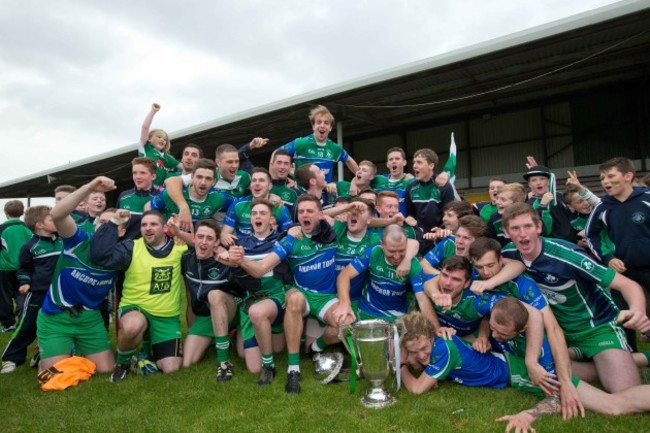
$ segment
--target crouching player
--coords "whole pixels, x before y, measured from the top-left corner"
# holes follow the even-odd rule
[[[214,339],[218,364],[216,378],[219,383],[232,379],[233,370],[229,358],[229,328],[234,325],[238,305],[240,305],[245,297],[246,291],[238,287],[232,280],[231,271],[229,267],[215,260],[215,255],[219,242],[220,230],[214,220],[200,220],[195,227],[193,239],[188,239],[189,243],[195,246],[183,254],[181,267],[189,293],[189,306],[196,316],[188,332],[184,347],[183,365],[187,367],[199,361],[210,344]],[[178,227],[174,226],[175,232],[180,234]]]
[[[129,371],[131,360],[146,333],[150,335],[154,358],[159,369],[166,373],[171,373],[180,369],[182,360],[181,352],[180,298],[182,285],[180,268],[181,256],[187,249],[187,245],[178,245],[165,234],[167,228],[163,215],[156,211],[148,211],[143,214],[140,223],[141,238],[134,240],[129,239],[119,242],[117,224],[127,224],[130,214],[127,210],[117,210],[116,219],[102,226],[96,233],[91,243],[90,254],[92,262],[111,269],[125,271],[125,278],[119,307],[120,325],[117,346],[117,362],[111,377],[113,383],[123,380]]]
[[[109,338],[100,311],[103,300],[117,279],[117,272],[99,266],[90,260],[89,253],[91,236],[79,227],[71,216],[77,205],[83,201],[93,192],[106,192],[115,189],[114,180],[100,176],[70,194],[57,203],[50,213],[57,231],[63,240],[64,250],[57,263],[52,281],[37,320],[37,333],[41,358],[41,369],[46,370],[61,360],[69,357],[73,345],[76,354],[84,356],[95,363],[98,372],[110,372],[113,368],[114,359],[111,351]],[[99,215],[98,224],[102,225],[114,217],[114,211],[105,211]],[[119,227],[119,233],[124,234],[123,227]],[[41,371],[40,376],[47,375],[47,371]]]
[[[284,285],[292,283],[292,276],[287,263],[283,261],[259,278],[254,278],[240,268],[234,268],[233,273],[240,286],[245,287],[249,290],[250,295],[240,307],[239,312],[244,354],[248,370],[254,373],[261,373],[257,384],[262,386],[271,384],[275,376],[274,352],[281,352],[284,348],[284,332],[283,323],[285,303]],[[251,202],[251,218],[252,234],[238,239],[236,244],[243,247],[244,258],[257,262],[272,253],[276,240],[280,239],[280,234],[273,230],[272,225],[275,207],[268,199],[256,198]]]

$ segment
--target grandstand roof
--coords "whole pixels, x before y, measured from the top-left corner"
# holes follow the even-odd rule
[[[207,156],[212,156],[217,145],[222,143],[243,144],[255,136],[270,137],[277,146],[309,132],[307,112],[312,105],[325,104],[343,125],[345,141],[394,132],[400,134],[419,125],[431,125],[457,117],[509,109],[539,100],[550,100],[592,88],[649,76],[650,63],[650,3],[646,0],[631,0],[618,3],[506,36],[317,90],[237,113],[171,133],[172,154],[178,154],[185,143],[192,142],[200,144]],[[0,184],[0,197],[30,197],[51,195],[52,188],[61,183],[81,184],[98,174],[107,174],[120,184],[131,185],[130,162],[135,155],[135,143],[115,150],[9,181]],[[421,41],[433,44],[437,41]]]

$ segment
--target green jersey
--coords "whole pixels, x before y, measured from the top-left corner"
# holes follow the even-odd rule
[[[250,195],[249,187],[251,182],[251,178],[250,174],[242,170],[237,171],[234,178],[231,180],[224,179],[221,175],[219,170],[217,169],[215,173],[216,182],[214,186],[214,189],[221,191],[233,198],[242,198]]]
[[[418,240],[417,239],[415,229],[407,224],[405,224],[401,226],[405,233],[408,239]],[[371,232],[376,235],[381,239],[384,227],[369,227],[367,231]]]
[[[154,180],[153,184],[157,186],[161,186],[169,173],[176,171],[179,164],[179,161],[167,153],[158,150],[149,142],[146,143],[138,148],[138,156],[152,159],[156,165],[156,177]]]
[[[367,249],[352,261],[351,265],[358,273],[369,272],[368,281],[359,304],[359,310],[369,315],[392,321],[406,313],[408,308],[407,299],[407,291],[411,290],[415,294],[423,292],[424,276],[421,266],[416,259],[412,259],[410,269],[407,275],[401,277],[397,275],[397,266],[390,264],[387,260],[383,248],[379,245]]]
[[[504,257],[521,261],[526,265],[528,275],[535,281],[547,299],[550,307],[565,333],[581,332],[615,320],[619,312],[606,290],[614,279],[616,272],[612,269],[606,268],[588,256],[580,247],[560,239],[540,238],[542,242],[542,252],[532,261],[525,261],[511,242],[502,251]]]
[[[322,145],[315,140],[313,134],[308,136],[296,139],[291,142],[284,145],[280,148],[285,150],[293,157],[296,169],[302,166],[310,163],[319,167],[324,173],[328,183],[332,181],[332,176],[335,162],[341,162],[346,163],[349,158],[348,153],[338,144],[329,139]]]
[[[144,211],[144,206],[154,197],[161,193],[163,189],[155,186],[148,190],[139,190],[134,188],[125,191],[121,193],[118,199],[117,206],[118,209],[125,209],[130,211],[132,215],[141,215]]]
[[[20,249],[24,244],[32,238],[33,232],[19,219],[9,219],[0,226],[0,270],[5,271],[13,271],[18,270]]]
[[[371,184],[372,188],[379,192],[386,190],[393,191],[399,196],[399,210],[402,215],[407,216],[405,201],[405,194],[406,188],[416,179],[412,177],[407,179],[405,174],[401,179],[390,179],[390,174],[385,175],[379,175],[374,178]]]
[[[234,202],[228,207],[224,222],[224,226],[230,227],[234,229],[237,236],[247,236],[252,234],[251,217],[252,209],[251,205],[252,201],[252,197],[247,197]],[[286,231],[293,223],[292,219],[286,206],[273,206],[273,214],[279,231]]]
[[[312,240],[310,236],[303,234],[303,239],[297,239],[289,235],[277,242],[272,251],[282,260],[287,260],[294,275],[294,285],[303,290],[319,294],[336,294],[336,280],[335,259],[336,243],[323,244]]]
[[[193,223],[199,220],[211,218],[218,212],[227,210],[232,200],[228,195],[215,189],[211,189],[203,200],[199,201],[192,197],[189,192],[190,187],[183,187],[183,195],[189,207]],[[166,218],[179,213],[178,207],[169,196],[167,190],[165,190],[151,199],[151,209],[156,210],[164,214]]]
[[[438,268],[444,259],[456,254],[455,236],[452,235],[442,240],[436,244],[436,246],[425,255],[424,258],[433,268]]]
[[[336,221],[333,228],[337,235],[336,258],[336,270],[337,274],[363,252],[368,248],[380,243],[381,237],[375,233],[367,231],[362,238],[353,238],[347,231],[347,225],[339,221]],[[350,300],[359,300],[362,295],[363,287],[366,281],[367,270],[351,280],[350,287]]]
[[[460,300],[449,309],[445,309],[434,305],[441,326],[449,327],[455,329],[458,336],[465,336],[471,334],[478,329],[480,323],[483,318],[489,315],[495,303],[505,295],[501,294],[496,295],[488,293],[481,295],[476,295],[467,289],[464,289]]]
[[[298,193],[295,189],[287,187],[287,180],[282,180],[277,179],[273,181],[273,185],[270,192],[280,197],[286,206],[289,208],[290,212],[298,198]]]

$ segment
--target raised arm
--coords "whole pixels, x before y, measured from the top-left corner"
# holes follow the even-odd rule
[[[120,243],[118,229],[120,225],[126,225],[130,216],[129,210],[119,209],[110,222],[101,225],[97,230],[91,240],[89,254],[91,262],[103,267],[116,270],[126,270],[130,264],[133,252],[133,243],[131,239]]]
[[[151,124],[156,113],[160,110],[161,106],[157,103],[153,103],[150,110],[144,119],[141,129],[140,144],[143,145],[148,141]]]
[[[73,236],[77,229],[77,225],[70,215],[74,211],[78,204],[87,198],[90,193],[95,192],[107,192],[116,189],[114,181],[108,177],[100,176],[94,179],[90,182],[82,186],[57,203],[51,211],[51,216],[59,234],[63,238],[68,238]]]
[[[355,175],[358,170],[358,165],[352,156],[349,156],[345,163],[349,170]]]

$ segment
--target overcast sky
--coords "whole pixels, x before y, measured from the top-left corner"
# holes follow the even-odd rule
[[[0,11],[0,141],[2,148],[0,183],[137,142],[141,123],[153,100],[163,105],[153,124],[170,132],[298,94],[436,55],[614,3],[606,0],[489,0],[401,0],[331,0],[319,2],[291,0],[139,1],[63,1],[2,0]]]

